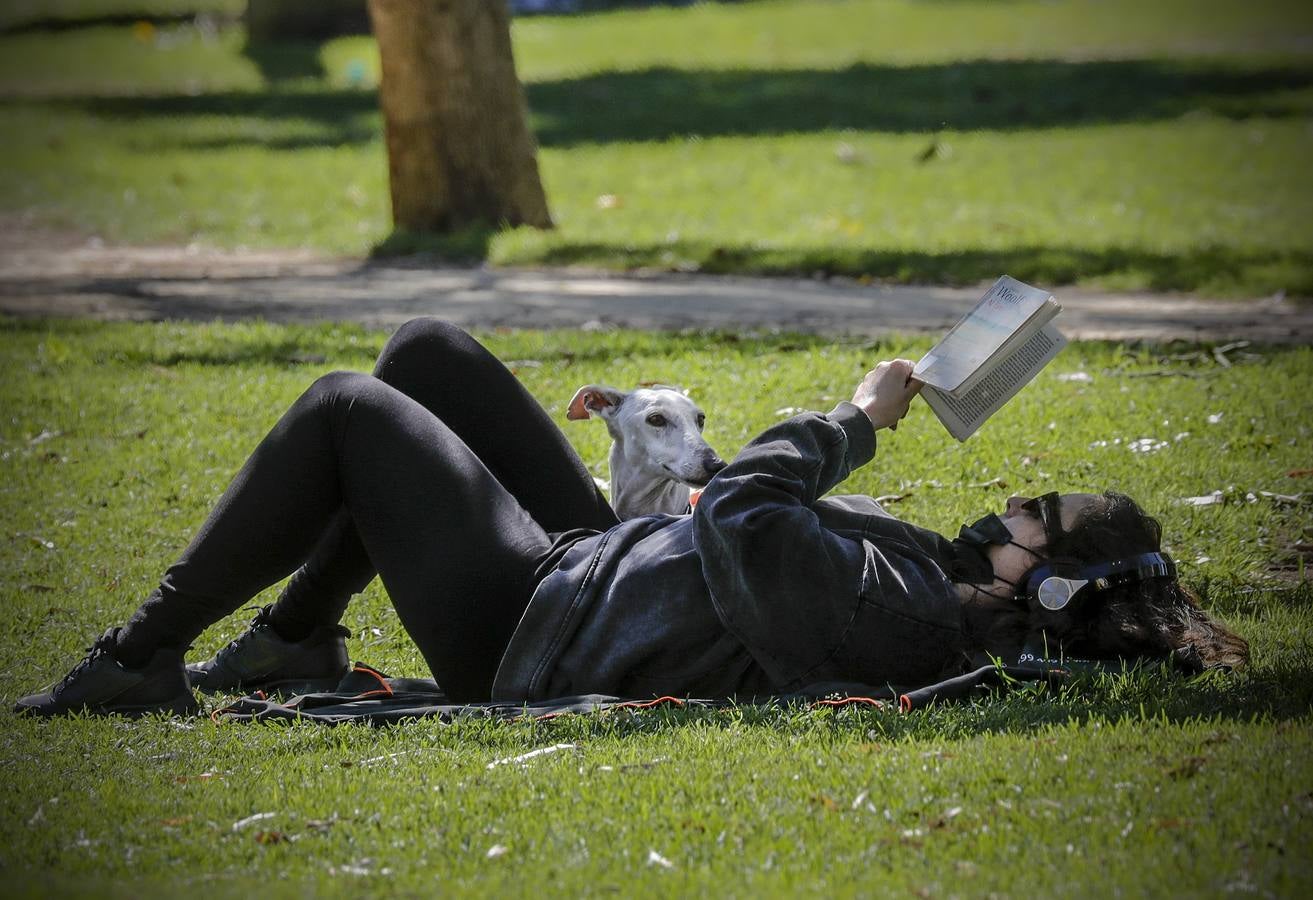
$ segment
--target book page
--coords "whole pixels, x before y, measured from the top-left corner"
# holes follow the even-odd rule
[[[947,391],[958,391],[1018,331],[1039,313],[1044,313],[1046,322],[1060,309],[1047,292],[1030,286],[1005,275],[998,280],[981,299],[916,365],[912,376],[929,385]]]
[[[1038,373],[1066,345],[1066,339],[1053,324],[1048,324],[1011,354],[1001,361],[970,390],[959,396],[931,387],[924,388],[921,394],[950,433],[960,441],[964,441]]]
[[[1008,337],[996,352],[951,392],[956,397],[960,398],[974,389],[981,380],[990,374],[997,363],[1019,352],[1041,328],[1053,320],[1062,308],[1051,296],[1032,317],[1019,330]]]

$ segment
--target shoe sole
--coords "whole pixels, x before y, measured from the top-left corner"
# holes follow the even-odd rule
[[[87,706],[75,708],[55,710],[44,709],[39,706],[17,706],[14,711],[20,714],[51,717],[85,713],[102,716],[114,715],[129,718],[137,718],[159,713],[183,716],[195,716],[201,714],[201,705],[193,698],[184,699],[180,698],[167,704],[148,704],[107,707],[103,706]]]
[[[269,695],[291,696],[305,694],[333,692],[347,672],[331,678],[313,679],[288,679],[273,681],[264,681],[237,685],[231,688],[210,688],[204,685],[193,684],[194,689],[208,695],[243,693],[249,694],[259,692]]]

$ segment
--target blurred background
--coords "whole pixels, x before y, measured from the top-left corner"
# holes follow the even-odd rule
[[[304,249],[330,255],[417,254],[434,261],[849,277],[885,283],[974,284],[1006,272],[1030,282],[1189,292],[1226,297],[1313,297],[1313,3],[1278,0],[750,0],[717,3],[514,0],[509,31],[553,228],[507,227],[504,220],[434,231],[395,228],[390,210],[388,156],[379,104],[380,56],[361,0],[13,0],[0,11],[0,221],[5,230],[48,229],[107,243]]]

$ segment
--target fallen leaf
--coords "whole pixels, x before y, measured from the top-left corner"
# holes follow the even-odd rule
[[[596,771],[617,771],[622,772],[626,771],[650,769],[669,760],[668,757],[661,756],[649,761],[616,765],[600,765],[596,767]]]
[[[1193,777],[1199,773],[1207,761],[1207,757],[1197,756],[1193,756],[1187,758],[1177,765],[1167,770],[1165,774],[1174,779],[1180,779]]]
[[[1169,817],[1152,820],[1153,827],[1160,830],[1171,830],[1189,827],[1193,825],[1192,821],[1188,819]]]
[[[167,827],[176,827],[187,824],[193,820],[193,816],[189,815],[167,818],[161,820],[160,824]]]
[[[930,143],[916,158],[917,163],[927,163],[936,158],[946,159],[952,156],[952,149],[950,145],[935,138]]]
[[[1151,453],[1160,450],[1169,446],[1169,442],[1149,437],[1145,437],[1129,442],[1127,446],[1130,451],[1134,453]]]
[[[1313,468],[1301,468],[1291,470],[1286,473],[1287,477],[1294,478],[1299,478],[1313,476]]]
[[[560,743],[531,751],[517,756],[493,760],[485,766],[489,770],[502,765],[513,764],[522,765],[530,760],[561,751],[576,749],[578,745],[571,743]]]
[[[1216,490],[1208,494],[1197,496],[1180,498],[1178,502],[1184,505],[1197,506],[1205,506],[1221,504],[1225,502],[1225,493],[1220,490]]]
[[[28,441],[28,446],[36,446],[47,441],[61,436],[64,432],[56,430],[44,430]]]
[[[388,762],[404,757],[418,753],[426,753],[435,751],[441,753],[452,753],[452,750],[441,748],[426,748],[417,750],[401,750],[397,753],[388,753],[379,757],[370,757],[354,764],[358,766],[372,766],[380,762]],[[347,766],[351,766],[352,762],[344,758],[340,765]]]
[[[812,801],[820,805],[833,812],[840,811],[840,805],[832,798],[828,796],[821,794],[812,797]]]
[[[254,823],[272,818],[276,815],[274,812],[263,812],[253,814],[237,821],[232,824],[231,830],[235,832],[243,829]]]
[[[509,852],[509,848],[507,846],[500,844],[493,845],[486,853],[484,857],[490,859],[497,858],[504,855]]]
[[[653,849],[650,849],[647,860],[648,865],[658,865],[669,870],[674,867],[672,862]]]
[[[933,829],[941,829],[947,826],[948,823],[962,812],[962,807],[953,807],[947,810],[940,816],[930,822],[929,827]]]
[[[280,831],[258,831],[254,837],[256,842],[262,845],[269,845],[289,842],[292,838]]]

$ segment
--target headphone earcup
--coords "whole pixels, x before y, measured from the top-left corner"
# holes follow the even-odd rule
[[[1028,593],[1031,600],[1050,612],[1056,612],[1065,609],[1079,590],[1089,582],[1081,578],[1082,564],[1080,560],[1068,557],[1058,557],[1046,561],[1036,568],[1027,579]]]
[[[1035,598],[1041,607],[1052,612],[1060,611],[1067,607],[1076,593],[1089,582],[1085,580],[1064,578],[1060,576],[1050,576],[1041,581],[1035,593]]]

